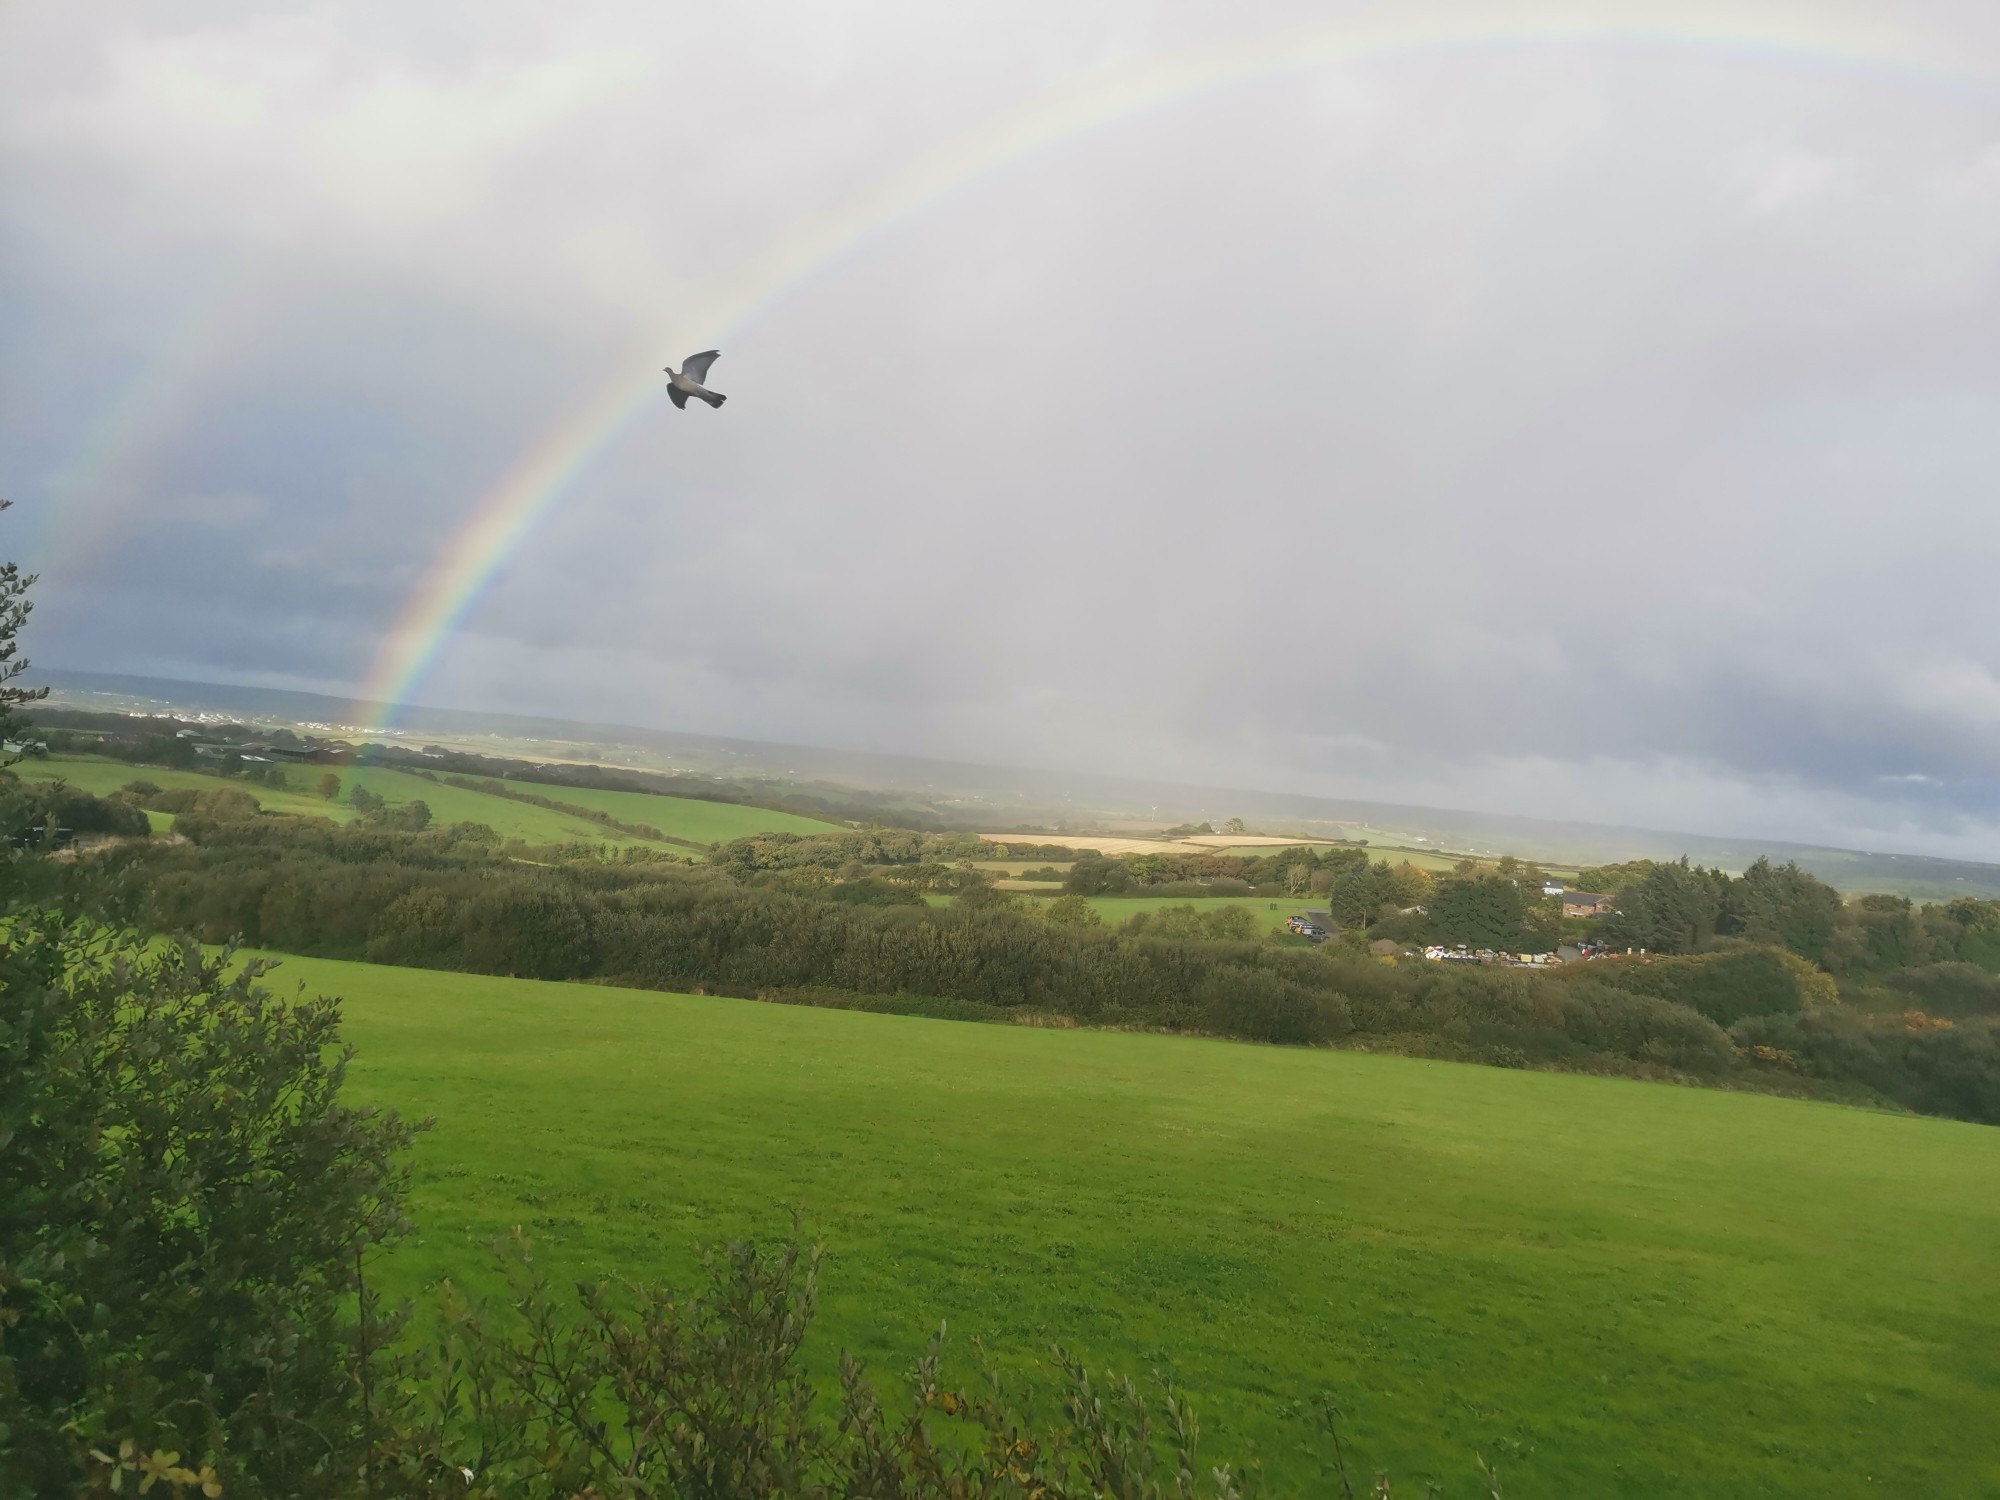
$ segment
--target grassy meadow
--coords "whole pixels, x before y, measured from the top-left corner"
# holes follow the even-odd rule
[[[1115,925],[1142,911],[1150,912],[1170,907],[1189,906],[1204,914],[1223,906],[1242,906],[1257,920],[1261,931],[1272,932],[1282,931],[1287,918],[1316,907],[1324,909],[1327,899],[1322,895],[1298,897],[1243,896],[1198,897],[1097,896],[1084,898],[1107,924]]]
[[[1474,1452],[1498,1465],[1509,1496],[2000,1495],[2000,1456],[1989,1438],[2000,1387],[2000,1131],[1958,1123],[1670,1086],[1174,1037],[970,1024],[295,959],[276,978],[346,995],[354,1093],[439,1122],[417,1149],[414,1213],[423,1230],[381,1272],[401,1292],[485,1265],[483,1246],[518,1222],[557,1274],[686,1272],[690,1243],[779,1231],[803,1201],[829,1240],[818,1357],[846,1345],[889,1376],[947,1319],[961,1355],[977,1335],[1018,1368],[1057,1336],[1099,1368],[1172,1371],[1198,1404],[1213,1453],[1256,1451],[1284,1492],[1325,1493],[1293,1405],[1329,1389],[1347,1410],[1350,1446],[1413,1493],[1431,1476],[1448,1496],[1480,1494]]]
[[[788,832],[807,835],[841,831],[842,825],[796,814],[758,807],[638,792],[524,784],[519,789],[555,800],[604,812],[622,821],[652,827],[670,836],[702,844],[723,842],[763,832]]]
[[[384,767],[285,766],[292,787],[283,790],[200,772],[141,766],[95,756],[63,756],[21,761],[12,769],[25,778],[63,781],[100,796],[140,779],[164,788],[211,789],[225,785],[249,793],[268,811],[352,821],[358,814],[343,800],[357,783],[394,806],[424,800],[438,823],[469,821],[487,825],[503,836],[541,845],[576,841],[662,849],[657,842],[624,837],[587,820],[506,798],[435,782],[410,772]],[[523,783],[519,789],[552,800],[600,809],[623,821],[652,826],[669,835],[702,844],[764,831],[829,832],[837,826],[781,811],[641,793],[606,792]],[[341,776],[340,798],[329,801],[310,790],[330,768]],[[170,827],[170,815],[150,814],[157,831]]]
[[[213,775],[151,766],[137,766],[126,762],[91,756],[61,756],[17,761],[10,769],[25,780],[60,780],[94,795],[103,796],[139,779],[166,789],[210,790],[226,786],[249,792],[267,810],[310,816],[330,817],[345,823],[357,815],[343,804],[329,803],[311,792],[296,790],[279,791]],[[299,768],[295,780],[306,786],[306,769],[316,777],[321,768]]]

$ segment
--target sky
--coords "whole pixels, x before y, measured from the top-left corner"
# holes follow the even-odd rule
[[[0,11],[0,407],[0,552],[40,571],[26,653],[45,666],[355,693],[389,682],[417,702],[958,759],[2000,860],[2000,12],[1981,0],[1335,4],[1268,0],[640,3],[17,3]],[[657,370],[712,344],[723,410],[671,408]],[[465,537],[542,474],[508,539],[468,563]]]

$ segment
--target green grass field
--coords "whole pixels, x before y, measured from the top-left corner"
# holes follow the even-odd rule
[[[1412,1495],[1432,1476],[1449,1496],[1480,1494],[1474,1452],[1497,1464],[1510,1497],[2000,1495],[1992,1422],[2000,1392],[2000,1130],[1749,1095],[1389,1058],[1166,1037],[954,1023],[292,959],[278,977],[346,995],[355,1094],[439,1121],[418,1148],[414,1210],[423,1232],[384,1271],[402,1292],[485,1264],[483,1246],[517,1222],[535,1236],[541,1261],[561,1273],[685,1274],[691,1242],[778,1231],[802,1201],[829,1239],[819,1357],[846,1345],[888,1376],[947,1318],[961,1354],[974,1334],[1018,1364],[1058,1337],[1098,1368],[1171,1369],[1197,1402],[1213,1454],[1256,1449],[1284,1492],[1326,1494],[1287,1405],[1328,1389],[1343,1404],[1359,1464],[1387,1466]]]
[[[281,791],[207,774],[131,764],[106,758],[83,756],[66,756],[18,761],[11,769],[24,779],[52,780],[61,779],[83,791],[103,796],[139,779],[163,788],[206,790],[227,786],[251,793],[266,810],[349,821],[356,815],[343,804],[330,803],[307,791]],[[302,787],[321,774],[322,767],[287,767],[287,774]]]
[[[790,813],[750,806],[644,793],[524,784],[519,789],[558,801],[603,811],[624,822],[653,827],[668,835],[701,844],[723,842],[762,832],[789,832],[807,835],[841,831],[841,825]]]
[[[468,821],[486,824],[505,838],[520,838],[532,844],[550,844],[574,841],[661,849],[657,842],[624,837],[589,821],[509,799],[446,785],[403,771],[371,766],[343,769],[343,797],[358,783],[395,805],[421,799],[430,807],[435,823]]]
[[[1168,907],[1191,906],[1198,912],[1208,912],[1222,906],[1242,906],[1251,912],[1264,932],[1282,931],[1287,917],[1314,907],[1325,908],[1325,897],[1277,898],[1262,896],[1187,897],[1183,896],[1153,897],[1125,897],[1101,896],[1085,898],[1107,924],[1115,925],[1142,911],[1153,911]]]
[[[357,783],[397,805],[423,799],[438,823],[469,821],[485,824],[506,838],[520,838],[534,845],[575,841],[663,848],[655,842],[621,837],[589,821],[499,797],[448,786],[406,772],[378,767],[340,768],[343,799]],[[252,794],[265,810],[350,821],[357,815],[344,800],[330,801],[303,789],[279,790],[204,773],[135,765],[103,758],[79,756],[21,761],[13,769],[25,778],[62,779],[81,789],[101,796],[139,779],[164,788],[210,789],[227,785]],[[328,768],[310,765],[284,768],[295,789],[313,786]],[[154,816],[155,829],[163,829],[171,819]]]

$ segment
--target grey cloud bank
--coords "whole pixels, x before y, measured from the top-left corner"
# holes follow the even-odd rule
[[[1977,10],[1902,7],[1956,68],[1927,70],[1736,46],[1547,39],[1411,50],[1261,76],[1143,110],[1016,157],[899,216],[760,307],[723,345],[724,413],[657,411],[592,462],[484,592],[419,689],[424,700],[775,740],[2000,859],[2000,611],[1990,579],[2000,533],[2000,37]],[[1270,33],[1324,13],[1280,6],[900,7],[816,7],[17,7],[0,26],[0,303],[12,331],[0,391],[11,553],[43,568],[31,654],[66,667],[353,691],[436,552],[532,443],[714,277],[958,133],[1095,69]]]

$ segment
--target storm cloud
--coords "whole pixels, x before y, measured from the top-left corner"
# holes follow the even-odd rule
[[[29,653],[47,665],[355,692],[441,547],[547,432],[627,365],[643,376],[722,335],[726,411],[650,412],[594,458],[500,570],[416,688],[422,701],[856,748],[2000,859],[2000,25],[1979,6],[1910,0],[1878,45],[1857,31],[1879,7],[1739,3],[1706,29],[1681,5],[1485,5],[1479,29],[1410,23],[1410,43],[1231,71],[1241,48],[1379,24],[1388,6],[968,4],[106,6],[18,5],[0,23],[0,302],[9,328],[0,389],[8,552],[42,569]],[[1184,59],[1191,85],[1007,151],[891,210],[718,330],[708,288],[952,142],[1162,59]]]

